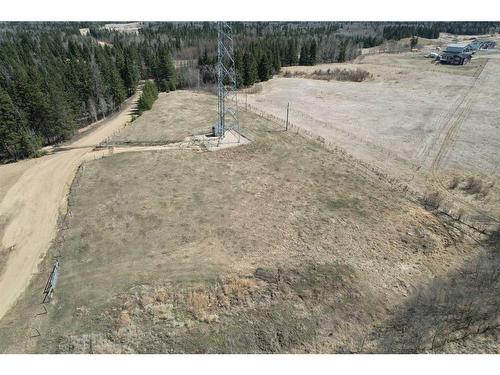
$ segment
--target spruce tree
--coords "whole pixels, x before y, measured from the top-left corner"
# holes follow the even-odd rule
[[[177,80],[175,68],[169,51],[166,46],[162,46],[160,51],[159,58],[159,77],[160,87],[161,91],[175,91],[177,84]]]
[[[340,43],[340,47],[338,57],[338,62],[343,63],[341,62],[345,62],[346,58],[346,41],[344,40]]]
[[[309,65],[309,50],[307,47],[306,43],[304,43],[301,48],[299,61],[299,65]]]
[[[123,81],[115,65],[111,65],[110,69],[109,86],[109,90],[114,108],[115,109],[120,106],[123,101],[125,100],[126,96],[126,90]]]
[[[48,98],[47,115],[46,113],[47,122],[43,130],[43,134],[49,143],[56,141],[68,139],[73,133],[75,127],[74,118],[74,114],[71,109],[66,98],[66,94],[62,88],[55,82],[49,82],[48,92],[47,94]]]
[[[317,44],[315,39],[314,38],[311,42],[309,50],[309,62],[308,60],[309,65],[315,65],[317,61]]]
[[[270,71],[271,67],[269,63],[267,55],[263,54],[262,55],[259,61],[258,68],[258,76],[260,81],[266,81],[269,79],[270,75]]]
[[[7,92],[0,87],[0,158],[5,157],[16,160],[33,155],[41,145],[40,138],[26,127],[26,122],[19,113]]]
[[[279,73],[279,72],[281,68],[281,57],[279,49],[275,49],[273,54],[272,55],[272,63],[273,73]]]
[[[124,82],[128,95],[132,95],[135,91],[136,87],[139,77],[139,72],[136,60],[134,54],[132,50],[125,50],[124,52],[123,63],[121,71],[122,78]]]
[[[12,101],[9,95],[0,86],[0,154],[14,159],[18,159],[18,148],[19,138],[17,125],[18,121]]]
[[[235,63],[236,81],[237,87],[241,87],[244,83],[243,84],[244,68],[244,57],[242,52],[238,49],[239,50],[235,50],[234,59],[235,59]]]
[[[253,85],[256,81],[258,77],[257,67],[254,56],[251,52],[247,50],[244,55],[243,62],[244,62],[243,81],[244,86],[249,86]]]
[[[138,102],[137,111],[140,114],[145,111],[151,109],[153,104],[158,97],[158,91],[155,84],[149,80],[146,81],[141,95]]]

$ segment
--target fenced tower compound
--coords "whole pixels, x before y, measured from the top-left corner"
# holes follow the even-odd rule
[[[234,56],[233,41],[231,35],[231,26],[226,22],[217,22],[218,35],[217,50],[218,59],[217,68],[217,84],[218,106],[218,116],[216,125],[214,127],[214,135],[219,138],[224,136],[225,132],[234,128],[238,133],[239,127],[237,95],[236,74]]]

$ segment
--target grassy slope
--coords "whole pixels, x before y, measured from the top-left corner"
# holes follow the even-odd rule
[[[8,318],[17,324],[1,323],[0,336],[4,338],[2,351],[73,352],[343,352],[378,349],[373,346],[364,347],[365,339],[390,317],[389,313],[437,275],[443,275],[472,254],[470,244],[425,211],[391,190],[383,183],[364,173],[340,153],[326,150],[316,143],[276,129],[272,124],[249,113],[242,113],[242,124],[255,134],[256,141],[249,145],[212,153],[177,151],[122,154],[87,163],[74,183],[70,200],[70,215],[51,254],[63,254],[57,293],[46,317],[38,323],[43,336],[33,344],[24,344],[19,338],[30,326],[20,324],[14,308]],[[17,308],[33,313],[39,297],[37,288],[51,265],[47,259],[43,271]],[[197,104],[209,124],[213,98],[207,97]]]

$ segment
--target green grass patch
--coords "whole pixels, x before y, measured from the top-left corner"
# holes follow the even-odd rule
[[[323,197],[321,200],[329,211],[348,210],[357,213],[362,214],[363,212],[360,199],[355,197],[353,198],[340,198]]]

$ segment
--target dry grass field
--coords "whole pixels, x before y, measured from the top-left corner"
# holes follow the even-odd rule
[[[499,305],[498,295],[489,292],[498,288],[497,254],[488,249],[498,242],[480,243],[392,188],[389,183],[341,152],[324,148],[320,143],[283,130],[250,112],[241,111],[241,124],[255,139],[251,144],[214,152],[195,152],[191,150],[150,151],[118,154],[84,163],[71,187],[68,212],[56,240],[22,298],[0,323],[0,352],[127,353],[195,353],[414,352],[498,352],[497,316],[493,309]],[[114,137],[115,142],[167,142],[182,139],[194,128],[214,122],[215,97],[207,94],[180,91],[162,95],[153,108]],[[43,287],[55,257],[60,258],[61,270],[56,292],[44,315],[40,304]],[[288,85],[291,79],[271,81],[264,92],[278,81]],[[424,98],[424,104],[431,107],[433,98]],[[394,106],[403,106],[396,96]],[[351,94],[366,95],[353,89]]]
[[[187,137],[192,135],[194,129],[210,129],[211,125],[215,122],[217,107],[213,105],[213,98],[204,94],[188,91],[177,91],[174,96],[164,93],[160,93],[158,100],[154,103],[153,111],[147,111],[135,120],[126,130],[119,133],[112,138],[112,141],[118,144],[123,143],[135,144],[164,143],[179,141],[183,140]],[[202,106],[206,112],[200,111],[200,106]]]
[[[287,103],[290,103],[290,120],[294,126],[308,131],[338,145],[357,158],[377,167],[423,194],[429,191],[439,192],[447,201],[446,205],[455,211],[466,212],[474,220],[484,222],[497,222],[500,215],[500,175],[499,164],[500,134],[498,120],[500,109],[495,103],[500,93],[500,60],[498,51],[479,51],[468,65],[462,66],[438,65],[423,56],[436,46],[432,45],[419,52],[370,54],[362,55],[354,63],[317,65],[310,67],[285,67],[283,75],[260,85],[261,89],[247,95],[245,99],[253,108],[281,118],[285,117]],[[337,68],[352,70],[361,69],[370,73],[372,77],[362,82],[348,82],[286,77],[303,71],[306,75],[316,71]],[[474,178],[484,187],[481,194],[472,194],[466,189],[451,190],[447,188],[450,180]]]

